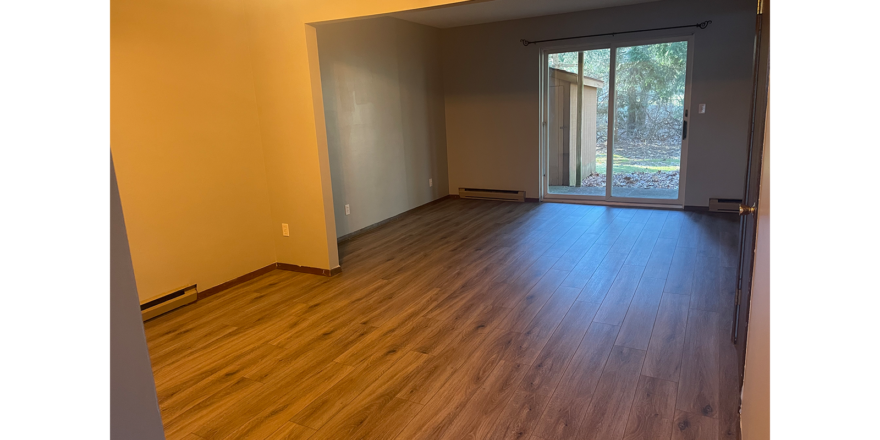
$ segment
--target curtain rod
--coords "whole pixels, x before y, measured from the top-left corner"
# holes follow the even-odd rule
[[[520,42],[525,46],[532,44],[565,40],[574,39],[603,36],[614,36],[620,34],[625,34],[642,32],[666,30],[675,29],[696,27],[700,29],[705,29],[712,21],[708,20],[697,24],[677,26],[657,28],[646,29],[626,31],[607,33],[558,38],[532,41],[521,39]]]

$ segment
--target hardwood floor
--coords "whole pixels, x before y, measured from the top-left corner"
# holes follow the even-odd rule
[[[343,273],[332,278],[278,270],[147,322],[145,326],[167,439],[546,439],[709,439],[738,437],[736,354],[729,340],[734,294],[737,218],[689,212],[543,203],[531,204],[450,199],[422,208],[340,245]]]

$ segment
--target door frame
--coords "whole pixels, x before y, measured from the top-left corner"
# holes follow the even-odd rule
[[[539,67],[540,71],[539,92],[540,113],[539,122],[540,141],[539,146],[539,175],[541,182],[540,200],[588,204],[654,206],[683,208],[685,196],[688,144],[691,128],[688,123],[687,135],[682,141],[680,167],[679,197],[675,199],[636,198],[612,196],[609,184],[613,170],[613,124],[616,51],[618,47],[625,47],[683,41],[687,41],[688,45],[686,68],[684,106],[685,114],[684,121],[691,120],[690,105],[693,70],[693,60],[695,51],[694,32],[667,32],[662,35],[647,37],[623,37],[607,38],[591,43],[559,43],[542,46],[539,51]],[[549,159],[549,132],[548,127],[549,107],[549,76],[548,55],[554,53],[609,49],[611,67],[609,73],[609,110],[608,133],[606,147],[611,154],[606,155],[606,195],[597,196],[562,194],[550,194],[549,189],[549,176],[547,170]]]
[[[770,65],[770,29],[769,0],[764,0],[756,16],[755,41],[753,60],[753,85],[749,134],[749,143],[743,200],[745,206],[758,207],[761,196],[761,175],[763,171],[763,154],[767,123],[769,116],[768,110]],[[737,284],[731,333],[731,340],[736,346],[738,360],[740,392],[743,385],[752,286],[756,247],[757,227],[757,213],[753,210],[740,218],[740,256],[737,271]]]

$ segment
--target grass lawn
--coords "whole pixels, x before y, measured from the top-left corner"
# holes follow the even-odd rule
[[[678,171],[680,168],[680,158],[654,159],[633,159],[614,154],[613,168],[615,173],[653,172],[662,171]],[[602,170],[599,172],[604,172],[606,165],[606,155],[599,155],[597,158],[597,170]]]

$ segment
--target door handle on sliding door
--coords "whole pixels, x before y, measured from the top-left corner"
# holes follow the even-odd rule
[[[687,137],[687,129],[688,121],[686,120],[683,121],[682,136],[682,140],[685,140]]]

